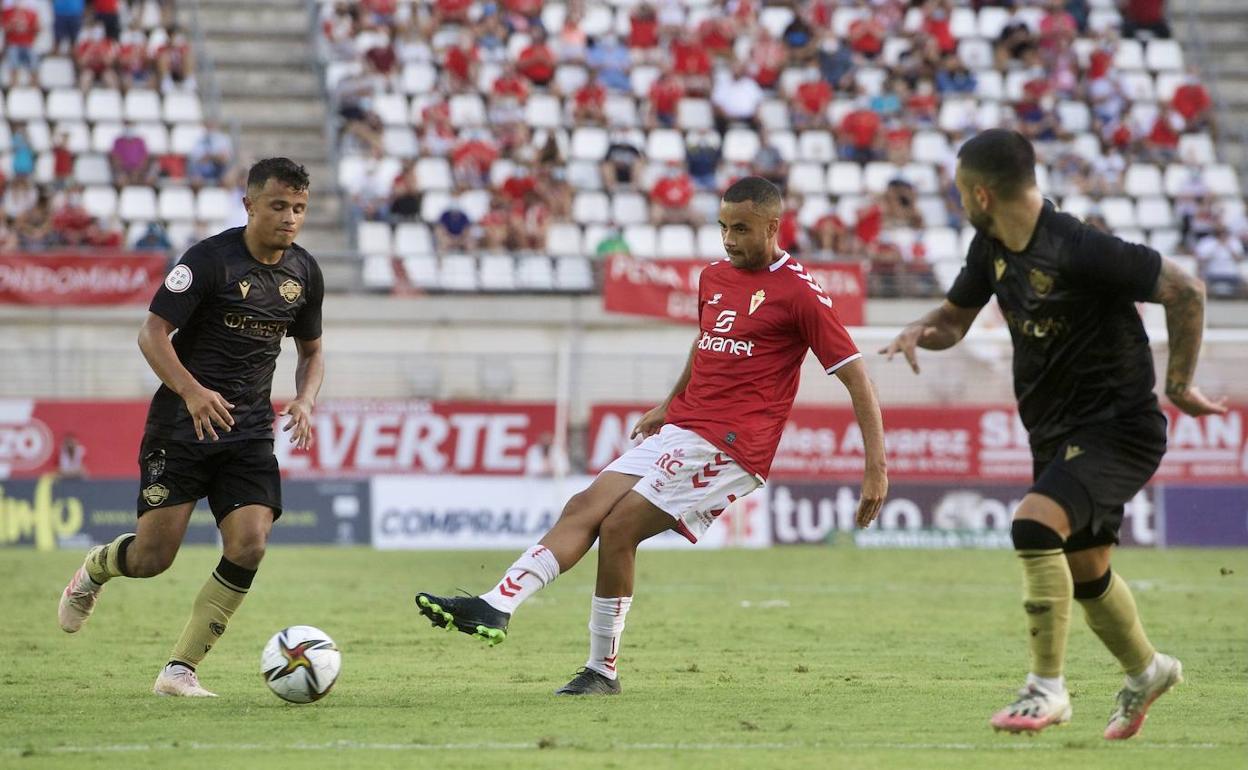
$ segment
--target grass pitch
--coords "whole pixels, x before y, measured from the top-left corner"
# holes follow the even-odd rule
[[[1092,768],[1248,768],[1248,551],[1123,551],[1114,564],[1132,584],[1148,630],[1158,647],[1182,658],[1188,682],[1158,702],[1140,737],[1112,745],[1099,738],[1121,677],[1075,608],[1067,670],[1075,708],[1074,724],[1031,738],[993,734],[986,720],[1012,697],[1026,670],[1018,568],[1010,552],[861,551],[846,547],[707,552],[643,552],[639,559],[638,591],[623,641],[621,697],[557,700],[552,694],[585,660],[594,555],[523,607],[513,620],[508,642],[492,649],[462,634],[434,630],[414,612],[414,591],[484,590],[515,555],[508,553],[377,552],[365,549],[272,548],[249,597],[200,671],[204,684],[222,697],[207,702],[156,698],[149,688],[218,554],[208,548],[186,548],[171,572],[150,581],[113,581],[85,630],[69,637],[56,626],[55,602],[82,554],[7,550],[0,554],[0,585],[4,586],[0,641],[0,767],[306,767],[663,768],[983,768],[1053,766]],[[289,706],[270,694],[259,676],[258,654],[273,631],[304,622],[330,632],[343,651],[343,674],[327,699],[309,706]]]

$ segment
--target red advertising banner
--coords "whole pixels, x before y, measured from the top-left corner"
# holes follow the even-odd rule
[[[531,470],[535,452],[543,452],[554,429],[554,404],[502,404],[384,400],[321,402],[313,415],[315,442],[310,450],[296,451],[278,430],[275,449],[285,476],[309,478],[339,478],[389,473],[522,475]],[[54,471],[94,478],[131,478],[137,476],[138,458],[148,401],[38,401],[31,399],[0,399],[0,478],[30,478]]]
[[[605,273],[603,290],[604,306],[607,311],[661,317],[684,322],[696,322],[698,279],[707,262],[698,260],[642,260],[623,255],[614,255],[609,259]],[[848,326],[861,326],[864,318],[865,277],[862,264],[818,263],[804,266],[832,299],[843,323]]]
[[[1013,407],[895,407],[883,409],[890,476],[894,480],[931,481],[946,480],[1031,481],[1032,462],[1027,435]],[[1167,407],[1169,449],[1154,480],[1248,484],[1248,433],[1245,428],[1248,405],[1235,405],[1226,414],[1193,418]],[[862,436],[850,408],[794,407],[770,474],[775,479],[853,479],[860,477],[864,459]],[[652,405],[594,405],[590,417],[587,465],[591,473],[600,470],[634,443],[627,438],[632,426]]]
[[[98,253],[84,254],[54,252],[37,254],[0,254],[0,303],[52,306],[57,305],[106,305],[144,303],[149,302],[164,276],[166,261],[164,254],[121,253]]]

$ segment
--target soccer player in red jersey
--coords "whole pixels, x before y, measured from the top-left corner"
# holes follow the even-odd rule
[[[633,595],[635,553],[641,541],[673,529],[695,544],[728,505],[764,484],[793,403],[806,350],[812,349],[827,373],[836,375],[848,390],[866,447],[866,467],[856,522],[866,528],[876,517],[887,491],[882,417],[862,356],[841,323],[831,300],[800,264],[776,245],[783,203],[777,187],[761,177],[745,177],[727,188],[720,207],[720,226],[727,259],[712,263],[701,273],[699,293],[700,328],[683,373],[668,398],[641,418],[632,432],[646,439],[608,466],[588,488],[569,499],[557,524],[506,571],[493,589],[477,597],[441,597],[421,592],[415,597],[419,611],[439,627],[451,626],[495,644],[504,640],[511,615],[520,604],[577,563],[597,540],[599,547],[597,582],[590,615],[590,653],[586,664],[557,694],[619,694],[619,643]]]

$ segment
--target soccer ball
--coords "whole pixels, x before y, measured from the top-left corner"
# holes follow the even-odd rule
[[[268,686],[277,696],[286,701],[300,704],[314,702],[325,696],[333,686],[340,672],[341,662],[340,652],[331,638],[321,630],[311,626],[299,625],[284,629],[275,634],[265,646],[261,660],[261,672]]]

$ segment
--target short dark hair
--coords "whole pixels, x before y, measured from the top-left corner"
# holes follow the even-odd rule
[[[282,184],[296,191],[303,191],[309,189],[310,179],[306,168],[285,157],[274,157],[260,160],[251,166],[248,174],[247,183],[248,190],[263,188],[269,179],[276,179]]]
[[[963,144],[957,154],[964,172],[976,175],[988,189],[1005,199],[1012,199],[1026,189],[1036,185],[1035,169],[1036,157],[1034,149],[1029,140],[1017,131],[1002,129],[989,129],[978,134]]]
[[[782,196],[777,186],[767,179],[757,176],[748,176],[740,179],[727,188],[723,195],[722,200],[728,203],[751,202],[760,208],[782,208]]]

